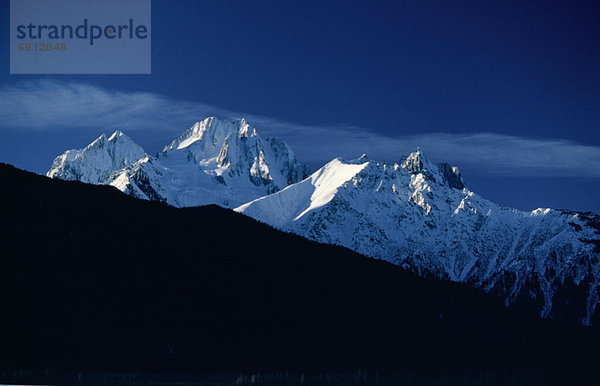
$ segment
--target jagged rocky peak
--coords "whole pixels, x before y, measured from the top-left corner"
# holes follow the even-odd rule
[[[413,152],[407,156],[402,158],[400,162],[400,166],[405,169],[411,173],[423,173],[431,170],[431,164],[421,151],[419,147]]]
[[[432,179],[440,183],[447,184],[449,187],[461,190],[465,188],[459,168],[451,166],[447,163],[442,163],[435,165],[428,160],[419,147],[414,152],[410,153],[407,157],[403,157],[400,162],[400,166],[412,174],[422,174],[427,178]]]
[[[253,137],[258,136],[256,129],[249,125],[245,119],[246,118],[240,118],[234,121],[237,125],[239,127],[238,131],[240,137]]]

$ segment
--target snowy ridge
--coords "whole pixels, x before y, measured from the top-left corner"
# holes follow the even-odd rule
[[[506,304],[524,308],[533,307],[544,317],[556,317],[590,325],[597,310],[600,269],[597,250],[592,240],[598,242],[600,231],[589,224],[599,220],[597,216],[546,209],[524,212],[498,206],[478,196],[466,188],[457,169],[444,164],[435,165],[428,161],[419,150],[395,164],[379,163],[362,158],[354,161],[335,159],[306,179],[281,191],[240,206],[236,210],[286,231],[296,233],[317,241],[345,246],[368,256],[386,260],[424,276],[431,276],[467,283],[503,297]]]
[[[263,206],[274,215],[270,224],[277,227],[284,227],[287,222],[297,220],[309,211],[319,208],[327,204],[334,198],[338,188],[362,169],[367,163],[357,164],[348,163],[340,158],[337,158],[300,183],[289,186],[282,191],[269,196],[263,197],[241,206],[235,210],[243,213],[250,206],[254,207]]]

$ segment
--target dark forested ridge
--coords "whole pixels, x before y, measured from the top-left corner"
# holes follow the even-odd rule
[[[215,206],[181,209],[131,198],[111,187],[54,180],[0,164],[0,348],[0,371],[8,375],[11,371],[130,372],[153,374],[214,374],[244,372],[350,373],[360,370],[381,374],[474,375],[489,373],[510,377],[520,374],[538,374],[552,380],[598,381],[598,330],[515,314],[487,295],[455,283],[418,278],[389,263],[369,259],[343,248],[323,245],[275,230],[246,217]]]

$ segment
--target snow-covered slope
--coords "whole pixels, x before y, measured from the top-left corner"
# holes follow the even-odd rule
[[[294,154],[287,144],[274,138],[261,138],[245,120],[226,121],[213,118],[209,118],[197,123],[166,147],[155,157],[151,157],[120,132],[115,133],[107,140],[104,135],[82,150],[70,150],[56,158],[51,169],[46,175],[55,178],[74,180],[97,184],[110,184],[135,197],[166,202],[175,206],[193,206],[213,203],[228,207],[234,207],[248,201],[277,191],[292,183],[298,182],[308,175],[306,167],[297,162]]]
[[[445,164],[436,165],[428,161],[419,150],[397,163],[391,164],[370,161],[365,156],[353,161],[334,159],[309,177],[278,192],[242,205],[235,210],[277,227],[321,242],[342,245],[369,256],[386,260],[411,270],[423,276],[432,276],[467,283],[503,297],[507,303],[525,309],[535,308],[543,317],[556,317],[588,324],[592,322],[599,297],[600,216],[547,209],[524,212],[499,206],[478,196],[465,187],[458,169]]]

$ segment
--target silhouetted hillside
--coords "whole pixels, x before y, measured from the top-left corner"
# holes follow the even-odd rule
[[[399,374],[444,374],[475,375],[489,372],[502,377],[536,373],[553,378],[598,376],[598,330],[520,316],[506,310],[500,303],[477,291],[455,283],[421,279],[390,264],[370,259],[343,248],[318,244],[294,235],[282,233],[234,212],[214,206],[180,209],[132,198],[110,187],[54,180],[0,164],[0,307],[0,369],[46,370],[201,374],[230,373],[245,371],[352,372],[358,370]]]

